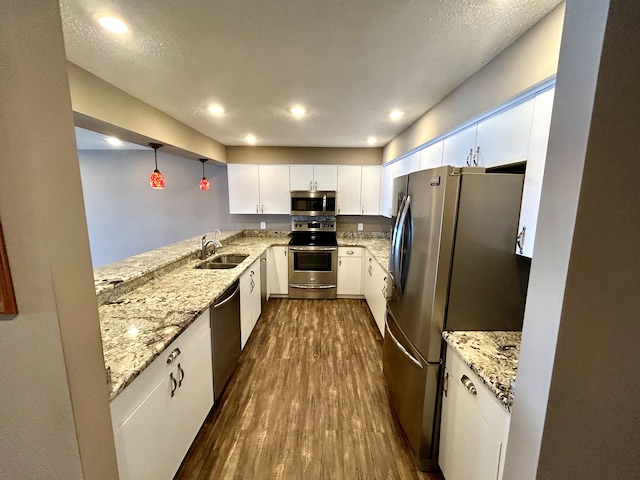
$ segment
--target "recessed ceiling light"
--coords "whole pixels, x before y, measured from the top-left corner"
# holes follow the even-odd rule
[[[223,107],[219,105],[213,105],[208,108],[209,112],[216,116],[220,116],[224,115],[225,111]]]
[[[292,107],[289,110],[292,115],[298,118],[300,118],[304,116],[306,112],[306,109],[301,106],[297,105]]]
[[[121,145],[122,143],[123,142],[119,139],[115,137],[111,137],[109,136],[105,138],[107,142],[112,145]]]
[[[254,144],[256,142],[256,138],[255,135],[251,134],[247,134],[244,139],[245,139],[246,142],[250,144]]]
[[[395,120],[401,118],[405,113],[404,111],[396,110],[393,111],[389,113],[389,117],[393,120]]]
[[[373,145],[377,143],[378,139],[375,137],[371,136],[367,138],[367,142],[369,145]]]
[[[129,30],[126,24],[120,20],[109,16],[104,16],[98,20],[101,26],[113,32],[121,34],[125,33]]]

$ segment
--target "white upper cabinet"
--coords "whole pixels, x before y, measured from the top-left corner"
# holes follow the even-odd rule
[[[428,169],[440,166],[443,164],[443,150],[444,142],[445,141],[441,140],[424,148],[420,152],[420,164],[419,169],[422,170]]]
[[[229,209],[231,214],[286,214],[290,213],[289,196],[289,165],[269,165],[229,164],[227,168],[229,193]]]
[[[338,176],[337,189],[337,197],[336,206],[338,215],[361,215],[361,198],[362,176],[362,166],[338,166],[337,172]]]
[[[534,106],[534,97],[503,110],[477,123],[476,145],[474,163],[477,166],[489,167],[527,160]]]
[[[290,165],[290,190],[337,190],[337,165]]]
[[[443,164],[462,167],[471,165],[474,150],[476,146],[476,142],[477,124],[473,124],[443,139]]]
[[[259,184],[260,206],[260,213],[265,214],[290,214],[290,208],[289,171],[289,165],[259,165]]]
[[[363,166],[362,169],[361,205],[361,211],[362,215],[380,215],[380,210],[381,178],[382,174],[382,167],[378,166]]]
[[[259,170],[258,165],[236,164],[228,164],[227,166],[229,197],[229,210],[231,214],[254,214],[259,213],[260,198],[259,187]]]
[[[380,206],[380,214],[389,218],[391,217],[393,188],[394,179],[404,174],[404,159],[403,159],[387,164],[383,167],[382,176],[382,186]]]
[[[527,158],[527,164],[524,183],[519,225],[519,246],[516,246],[516,253],[532,258],[534,249],[534,244],[541,193],[543,176],[545,164],[555,88],[551,88],[535,96],[531,135]]]
[[[404,174],[409,174],[414,172],[420,170],[420,151],[416,151],[409,155],[404,158]]]

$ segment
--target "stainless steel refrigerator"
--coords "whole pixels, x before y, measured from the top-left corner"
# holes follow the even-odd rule
[[[383,352],[384,373],[393,407],[423,470],[436,471],[439,435],[441,378],[444,352],[442,330],[521,330],[529,269],[528,261],[514,254],[523,182],[523,174],[485,173],[483,168],[462,168],[443,166],[394,179],[394,197],[395,214],[392,234],[389,270],[392,284],[387,301],[386,329]]]

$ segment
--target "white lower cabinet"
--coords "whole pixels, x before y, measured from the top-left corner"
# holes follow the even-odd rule
[[[442,400],[441,429],[439,451],[439,464],[446,480],[492,480],[501,479],[510,417],[508,412],[479,379],[462,361],[452,349],[448,347],[445,374],[445,383]]]
[[[241,328],[241,346],[243,349],[247,341],[254,328],[261,313],[261,294],[260,271],[260,260],[259,258],[240,276],[240,306]]]
[[[383,269],[374,257],[367,251],[364,264],[364,295],[370,309],[381,334],[384,338],[385,326],[386,297],[388,286],[387,282],[388,278],[387,272]]]
[[[120,480],[157,480],[173,478],[191,444],[204,421],[213,404],[213,387],[211,341],[208,309],[189,327],[118,396],[111,403],[111,411]]]
[[[338,254],[337,290],[338,296],[362,296],[362,255],[363,249],[360,247],[338,247]]]
[[[270,295],[278,295],[276,296],[288,295],[288,246],[274,246],[269,249],[268,256],[268,278]]]

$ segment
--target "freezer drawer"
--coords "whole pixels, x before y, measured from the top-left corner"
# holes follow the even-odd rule
[[[392,405],[413,450],[420,462],[420,467],[425,471],[437,470],[437,451],[438,441],[437,434],[439,418],[437,414],[440,364],[428,364],[415,348],[408,341],[391,314],[386,315],[386,333],[383,346],[383,369]]]

